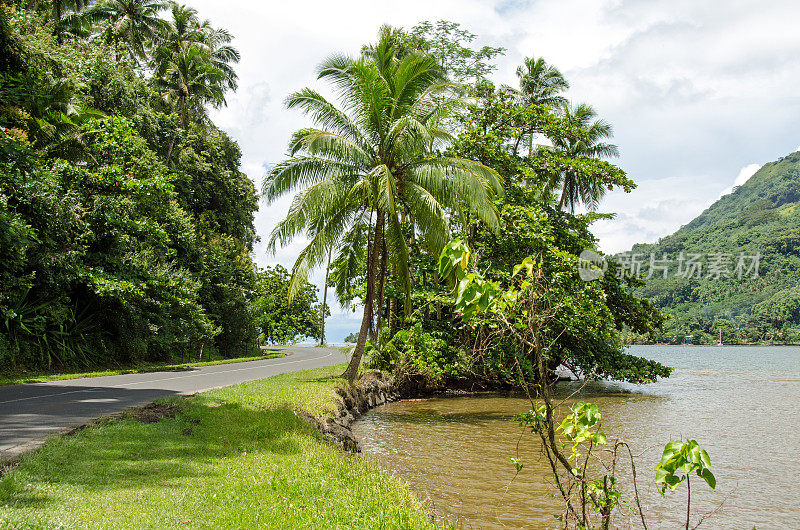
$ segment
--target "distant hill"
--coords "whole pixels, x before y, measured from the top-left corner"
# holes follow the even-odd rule
[[[657,244],[636,244],[630,252],[615,257],[631,271],[641,262],[641,273],[652,276],[637,291],[671,316],[661,340],[674,343],[683,342],[686,335],[693,335],[693,342],[717,343],[721,330],[723,343],[800,343],[800,188],[800,151],[766,164],[745,183],[721,198],[696,218],[673,234],[663,238]],[[690,257],[702,264],[699,271],[690,269]],[[652,259],[656,265],[650,273]],[[667,278],[662,277],[667,266]]]

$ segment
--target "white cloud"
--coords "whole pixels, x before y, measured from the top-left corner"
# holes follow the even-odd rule
[[[615,219],[597,221],[593,227],[593,233],[599,238],[601,251],[612,253],[628,250],[636,243],[651,243],[666,235],[675,231],[698,215],[719,197],[719,187],[703,175],[687,175],[654,180],[642,181],[636,189],[629,194],[619,191],[610,192],[603,202],[601,210],[607,212],[617,212]]]
[[[741,169],[734,182],[732,186],[726,188],[721,192],[720,197],[731,193],[735,187],[740,186],[746,183],[762,166],[759,164],[752,163],[745,166]]]
[[[732,184],[720,193],[715,182],[704,176],[674,177],[656,180],[644,181],[630,195],[619,192],[612,193],[603,202],[603,210],[620,212],[613,221],[598,221],[594,226],[593,232],[600,240],[601,250],[612,253],[628,250],[636,243],[652,243],[664,236],[672,233],[701,213],[722,196],[731,193],[734,187],[742,185],[760,169],[762,165],[753,163],[742,167]]]
[[[228,107],[214,113],[214,119],[241,144],[245,171],[260,186],[264,163],[273,163],[283,158],[290,133],[308,123],[299,113],[285,110],[282,103],[288,93],[308,85],[325,90],[315,79],[315,65],[334,52],[356,54],[363,43],[372,41],[382,23],[408,27],[422,20],[453,19],[480,36],[479,44],[501,45],[508,49],[496,75],[498,83],[515,83],[515,69],[525,55],[542,56],[563,70],[570,80],[572,100],[591,103],[614,127],[622,156],[618,162],[640,186],[633,194],[611,194],[601,209],[620,213],[616,220],[596,224],[603,248],[622,250],[634,242],[656,240],[694,218],[730,184],[730,176],[755,160],[771,161],[789,152],[800,135],[800,103],[795,94],[800,81],[800,32],[796,31],[800,5],[794,0],[733,0],[723,4],[690,0],[415,0],[396,2],[308,0],[302,4],[272,0],[187,0],[204,17],[234,33],[241,55],[239,92],[230,98]],[[257,230],[263,239],[288,208],[289,198],[262,208],[257,217]],[[302,245],[297,242],[270,258],[259,247],[256,259],[261,263],[292,263]]]
[[[734,183],[734,186],[740,186],[746,183],[762,166],[760,164],[752,163],[754,164],[749,164],[741,169]]]

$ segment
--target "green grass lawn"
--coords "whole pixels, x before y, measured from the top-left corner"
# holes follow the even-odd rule
[[[0,528],[359,528],[428,528],[434,525],[402,482],[322,440],[315,430],[292,413],[296,407],[317,414],[332,410],[333,390],[345,365],[340,365],[249,382],[185,398],[172,398],[159,402],[176,413],[149,424],[137,420],[134,412],[69,435],[51,438],[43,448],[27,455],[0,478]]]
[[[141,363],[136,365],[120,368],[111,368],[89,372],[37,371],[23,371],[0,374],[0,386],[6,385],[28,383],[37,383],[51,381],[91,377],[171,370],[203,366],[225,364],[267,359],[286,356],[285,353],[274,351],[264,355],[248,357],[220,359],[215,359],[203,362],[190,362],[177,364],[173,363]]]

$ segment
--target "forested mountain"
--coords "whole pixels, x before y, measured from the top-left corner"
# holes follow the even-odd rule
[[[670,342],[683,342],[686,335],[692,335],[694,342],[718,342],[721,331],[723,342],[757,343],[797,343],[800,339],[800,181],[800,151],[766,164],[745,183],[721,198],[695,219],[673,234],[652,245],[635,245],[631,252],[616,257],[632,272],[641,261],[640,273],[649,278],[644,286],[637,289],[638,294],[650,300],[670,316],[661,339]],[[698,266],[692,269],[690,261],[693,257]]]
[[[251,303],[258,295],[262,277],[249,256],[255,239],[253,216],[258,198],[251,180],[240,169],[240,147],[209,120],[207,109],[225,104],[226,93],[237,86],[234,66],[239,57],[227,32],[201,20],[193,9],[173,3],[147,0],[76,2],[25,1],[0,3],[0,275],[0,368],[78,367],[194,358],[212,355],[231,357],[254,352],[260,327]],[[305,297],[309,309],[316,294]],[[295,336],[285,329],[283,338]]]

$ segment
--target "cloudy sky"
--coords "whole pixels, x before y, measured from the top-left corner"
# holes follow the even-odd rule
[[[315,65],[333,52],[357,53],[362,45],[373,40],[381,23],[409,27],[423,20],[454,20],[480,37],[477,43],[507,48],[494,79],[499,83],[515,83],[514,71],[524,56],[536,55],[559,67],[572,83],[568,98],[593,105],[601,116],[613,124],[621,156],[616,162],[640,185],[633,193],[610,193],[600,210],[617,213],[617,218],[594,226],[604,252],[623,251],[634,243],[654,241],[684,225],[734,185],[741,184],[763,164],[797,150],[800,143],[800,3],[795,0],[513,0],[405,0],[401,2],[349,1],[187,0],[202,16],[234,33],[241,55],[239,92],[229,97],[228,107],[216,112],[213,119],[242,145],[244,171],[260,186],[265,166],[283,158],[290,133],[308,123],[300,114],[282,109],[285,95],[304,86],[318,86],[314,74]],[[286,211],[289,200],[262,207],[255,220],[263,238]],[[290,267],[303,242],[299,242],[270,257],[259,247],[254,258],[261,264],[281,263]],[[352,314],[335,314],[330,324],[333,341],[357,327]]]

